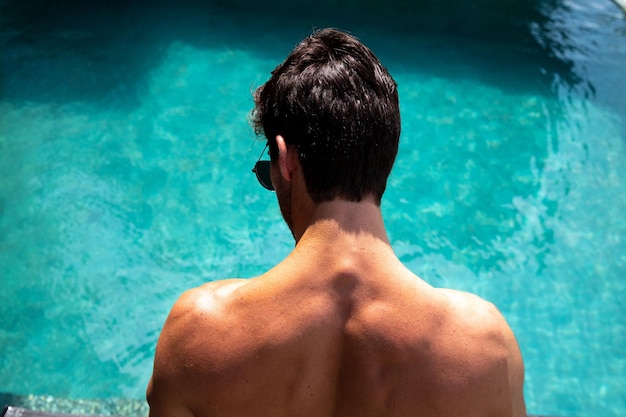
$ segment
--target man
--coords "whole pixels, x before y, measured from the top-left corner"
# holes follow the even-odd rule
[[[495,416],[525,416],[522,357],[511,329],[493,305],[467,293],[433,288],[404,267],[391,249],[379,207],[398,148],[400,121],[396,83],[371,51],[352,36],[335,30],[321,30],[302,41],[273,73],[269,81],[256,91],[253,118],[257,131],[266,134],[272,163],[259,161],[254,169],[267,188],[275,188],[280,208],[297,244],[286,259],[257,279],[211,282],[185,293],[174,305],[157,344],[154,371],[147,393],[151,417],[244,417]]]

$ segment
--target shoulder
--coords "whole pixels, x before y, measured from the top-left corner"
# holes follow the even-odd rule
[[[221,281],[211,282],[184,292],[174,304],[163,327],[156,349],[168,343],[170,338],[175,338],[179,347],[184,340],[198,331],[200,325],[218,324],[223,315],[223,310],[233,293],[239,288],[247,284],[247,280],[231,279]]]
[[[154,360],[154,367],[147,394],[150,405],[164,408],[163,404],[182,404],[187,402],[185,398],[191,387],[204,375],[211,362],[219,362],[218,354],[228,351],[229,320],[228,305],[237,289],[245,285],[248,281],[239,278],[208,283],[187,291],[181,295],[172,308],[164,325],[158,340]]]
[[[223,304],[228,301],[235,291],[249,283],[249,280],[243,279],[227,279],[225,280],[215,281],[207,283],[195,288],[188,290],[181,295],[172,308],[165,325],[167,327],[170,322],[182,317],[198,314],[206,314],[219,311]]]
[[[461,326],[468,331],[466,332],[474,337],[492,339],[499,339],[512,334],[510,327],[501,313],[494,304],[479,297],[473,294],[455,290],[445,289],[441,289],[439,293],[443,296],[444,302],[444,307],[449,323]]]
[[[454,290],[440,290],[445,299],[446,311],[448,327],[465,338],[465,344],[473,349],[479,349],[488,359],[491,355],[496,356],[505,356],[510,359],[521,358],[517,342],[511,328],[502,314],[494,304],[472,294]]]
[[[503,396],[501,401],[513,410],[513,415],[525,415],[525,410],[523,394],[524,367],[520,350],[515,335],[504,317],[495,305],[475,295],[463,292],[451,290],[440,290],[447,300],[448,317],[445,321],[449,330],[454,336],[457,341],[453,346],[457,353],[463,353],[465,366],[474,372],[473,378],[484,381],[491,387],[490,392],[500,392]]]
[[[169,354],[172,350],[178,358],[185,349],[187,354],[193,353],[199,343],[204,343],[213,339],[222,339],[220,333],[230,316],[227,310],[235,292],[247,284],[249,280],[239,279],[230,279],[219,281],[211,282],[187,291],[181,295],[172,308],[164,325],[157,346],[157,357]]]

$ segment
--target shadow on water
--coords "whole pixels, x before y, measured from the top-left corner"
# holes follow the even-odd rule
[[[8,393],[0,392],[0,410],[2,410],[5,406],[10,405],[16,404],[16,401],[18,397],[12,394]]]
[[[106,105],[113,99],[117,106],[135,106],[145,82],[147,72],[158,64],[170,42],[179,41],[203,48],[241,48],[256,54],[266,54],[278,63],[297,40],[319,27],[334,26],[353,31],[374,49],[384,61],[392,60],[410,68],[437,71],[437,76],[455,78],[475,78],[505,89],[548,91],[555,74],[564,82],[574,86],[583,82],[572,69],[572,63],[554,52],[560,46],[541,34],[543,27],[548,24],[550,11],[560,6],[558,0],[540,0],[522,2],[509,0],[482,0],[453,2],[396,0],[391,4],[380,0],[360,1],[311,0],[262,2],[248,0],[176,1],[158,1],[154,2],[125,0],[84,2],[75,0],[48,1],[42,0],[5,0],[0,2],[0,94],[6,100],[22,100],[48,102],[85,101]],[[464,60],[463,55],[451,56],[441,51],[446,42],[467,46],[468,59],[475,65],[484,66],[468,73],[455,65],[445,65],[448,60]],[[410,47],[412,40],[429,43],[425,46],[432,51],[427,57],[413,52]],[[404,39],[403,43],[394,43],[393,39]]]

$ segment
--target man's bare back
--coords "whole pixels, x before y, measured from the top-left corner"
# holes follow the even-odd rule
[[[152,416],[315,416],[324,417],[361,416],[523,416],[525,412],[522,394],[523,366],[513,334],[502,317],[492,305],[470,294],[432,288],[401,265],[387,242],[367,233],[352,233],[341,229],[336,222],[325,220],[310,228],[287,259],[264,275],[252,280],[230,280],[210,283],[186,293],[175,306],[165,326],[158,346],[152,390],[149,394]]]
[[[301,42],[255,94],[255,124],[265,132],[272,161],[258,161],[253,170],[264,187],[275,190],[280,209],[297,245],[287,258],[265,274],[253,279],[212,282],[184,294],[173,307],[157,344],[153,375],[147,391],[151,417],[386,417],[399,416],[498,417],[525,416],[522,357],[510,328],[494,306],[470,294],[433,288],[404,267],[391,249],[379,205],[397,152],[400,129],[399,107],[396,83],[369,49],[351,35],[335,30],[320,30]]]

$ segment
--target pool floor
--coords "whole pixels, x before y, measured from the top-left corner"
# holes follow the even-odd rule
[[[47,396],[37,396],[33,395],[23,396],[0,393],[0,410],[9,405],[30,410],[52,413],[96,415],[103,415],[133,417],[144,417],[148,415],[149,410],[146,402],[141,400],[129,399],[106,399],[102,400],[70,399]]]

